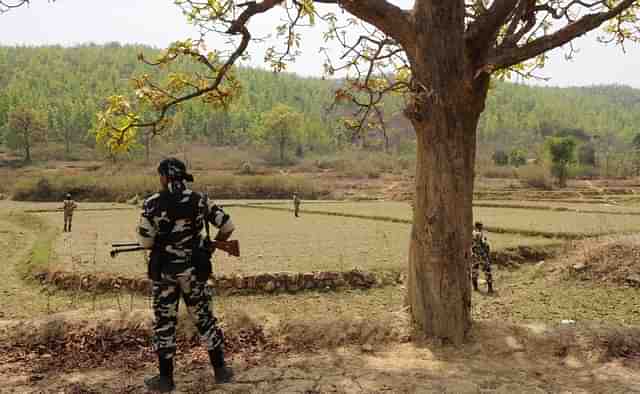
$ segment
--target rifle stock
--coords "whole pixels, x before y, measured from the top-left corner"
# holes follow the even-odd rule
[[[209,242],[209,246],[211,250],[215,249],[219,249],[224,251],[232,256],[238,257],[240,256],[239,241],[235,240],[222,241],[214,240]],[[137,243],[115,243],[111,245],[114,248],[110,251],[110,255],[113,259],[120,253],[125,253],[145,250],[149,249],[141,246]]]

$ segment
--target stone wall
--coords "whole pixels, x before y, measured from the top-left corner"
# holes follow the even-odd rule
[[[331,291],[345,289],[365,289],[402,283],[402,275],[398,272],[392,272],[376,273],[356,269],[349,271],[345,271],[287,272],[263,273],[259,274],[242,276],[238,275],[229,276],[221,275],[212,276],[209,281],[217,294],[228,295],[287,293],[295,293],[307,290]],[[131,278],[101,274],[87,274],[59,271],[37,273],[34,277],[44,285],[50,285],[60,289],[94,292],[124,291],[148,295],[151,289],[151,282],[145,278]]]

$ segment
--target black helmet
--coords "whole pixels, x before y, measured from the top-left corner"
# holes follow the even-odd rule
[[[161,161],[158,167],[158,173],[171,179],[180,181],[181,180],[191,182],[195,181],[194,180],[193,176],[187,172],[185,164],[177,158],[168,158]]]
[[[475,223],[475,227],[477,228],[481,228],[483,227],[483,223],[478,221],[476,222]]]

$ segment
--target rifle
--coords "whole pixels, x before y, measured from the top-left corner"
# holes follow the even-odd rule
[[[214,240],[205,242],[208,250],[212,251],[218,249],[225,251],[231,256],[240,257],[239,241],[235,240],[222,241]],[[110,257],[115,258],[120,253],[134,252],[137,251],[149,250],[148,248],[144,248],[138,243],[133,242],[129,243],[123,242],[125,243],[112,243],[112,249],[110,252]]]

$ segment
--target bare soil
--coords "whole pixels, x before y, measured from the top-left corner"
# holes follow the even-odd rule
[[[640,393],[640,362],[635,356],[622,358],[607,356],[606,350],[579,336],[580,329],[546,327],[541,325],[523,326],[510,326],[499,324],[480,324],[475,327],[470,343],[459,348],[424,342],[352,345],[329,348],[311,353],[306,351],[281,353],[266,351],[252,357],[240,351],[233,354],[231,364],[236,370],[235,383],[226,385],[215,385],[204,352],[196,349],[178,353],[177,377],[178,393],[480,393]],[[52,354],[44,354],[38,359],[31,359],[27,356],[12,359],[5,354],[0,369],[0,390],[7,393],[145,393],[142,382],[144,374],[155,374],[155,366],[148,357],[140,353],[136,364],[135,352],[114,353],[108,361],[90,368],[65,369],[51,363]],[[75,355],[57,355],[61,360]]]

